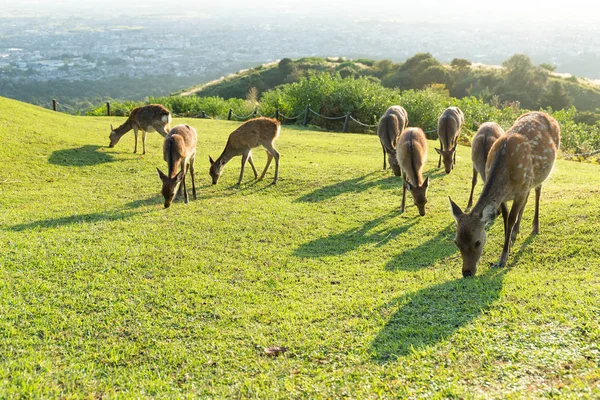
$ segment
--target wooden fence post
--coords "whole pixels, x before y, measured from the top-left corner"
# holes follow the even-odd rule
[[[232,114],[232,108],[230,108],[228,114],[228,118],[226,119],[231,120]]]
[[[350,118],[351,113],[347,111],[346,116],[344,123],[343,129],[343,133],[347,133],[348,131],[348,129]]]
[[[278,120],[279,120],[279,111],[278,107],[276,107],[275,114],[275,119]]]
[[[257,107],[256,106],[253,112],[252,117],[252,118],[256,118],[257,111]]]
[[[305,111],[303,123],[304,126],[307,126],[308,122],[308,115],[310,107],[310,104],[307,104]]]
[[[52,99],[52,103],[53,111],[57,111],[57,103],[56,99]]]
[[[201,118],[207,118],[205,111],[203,111],[205,110],[201,111]]]
[[[111,116],[110,103],[111,102],[106,102],[107,110],[107,116]]]

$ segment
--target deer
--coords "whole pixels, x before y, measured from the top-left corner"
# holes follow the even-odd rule
[[[414,202],[418,209],[420,216],[425,216],[425,205],[427,202],[427,192],[429,181],[429,177],[423,179],[422,171],[426,161],[427,155],[427,140],[423,131],[419,128],[406,128],[400,135],[396,148],[397,162],[402,172],[403,182],[403,192],[401,206],[401,212],[405,211],[406,190],[408,189],[413,196]]]
[[[486,164],[486,179],[482,193],[471,211],[465,214],[449,197],[452,212],[457,224],[455,243],[460,251],[463,263],[462,270],[463,277],[474,276],[486,241],[485,227],[497,216],[497,208],[501,206],[504,222],[504,246],[496,267],[505,267],[507,262],[510,249],[518,233],[523,212],[531,190],[535,188],[535,209],[532,227],[532,234],[539,234],[539,206],[542,184],[552,171],[560,144],[561,137],[559,124],[553,117],[544,112],[530,112],[520,116],[506,133],[496,140],[489,152]],[[509,214],[506,202],[513,200]]]
[[[486,179],[485,168],[489,151],[496,140],[505,133],[503,130],[496,122],[486,122],[480,126],[471,143],[471,157],[473,165],[472,185],[470,195],[466,209],[469,210],[472,206],[474,190],[477,182],[477,176],[480,175],[483,182],[485,183]]]
[[[396,156],[396,144],[401,133],[406,128],[408,121],[407,112],[402,106],[391,106],[386,111],[379,121],[378,130],[378,134],[383,150],[383,170],[386,170],[386,156],[387,156],[390,168],[391,168],[395,176],[401,176],[401,171]]]
[[[197,136],[196,130],[192,126],[182,124],[174,127],[164,139],[163,148],[163,157],[168,166],[168,173],[164,174],[157,166],[157,171],[162,183],[162,194],[164,198],[164,208],[169,208],[174,198],[177,188],[181,190],[180,183],[183,188],[184,200],[186,205],[189,201],[185,179],[189,167],[192,183],[192,189],[194,200],[196,200],[196,191],[194,177],[194,164],[196,152]]]
[[[438,134],[440,142],[440,149],[434,148],[439,155],[438,165],[437,168],[440,168],[443,159],[446,174],[450,173],[456,163],[456,151],[458,139],[460,135],[461,128],[464,122],[464,113],[457,107],[449,107],[443,111],[438,121]]]
[[[142,131],[142,138],[143,150],[142,154],[146,154],[146,137],[148,132],[156,131],[164,137],[168,135],[172,119],[170,111],[163,106],[158,104],[153,104],[144,106],[137,107],[132,110],[127,120],[120,126],[115,129],[111,126],[111,132],[109,136],[110,142],[109,147],[111,148],[115,146],[123,135],[133,129],[135,136],[135,144],[134,153],[137,153],[138,147],[138,131]]]
[[[242,156],[239,179],[236,185],[240,185],[243,179],[245,164],[248,161],[253,170],[255,180],[258,176],[257,171],[254,165],[252,157],[252,149],[261,146],[265,149],[268,157],[266,165],[259,179],[261,181],[264,177],[274,157],[275,161],[275,175],[272,184],[276,184],[278,180],[280,154],[274,147],[273,142],[279,137],[280,131],[280,123],[275,119],[263,117],[259,117],[245,122],[230,134],[225,148],[217,160],[213,160],[209,155],[210,167],[209,173],[212,179],[212,185],[217,184],[222,172],[224,165],[234,157],[240,155]]]

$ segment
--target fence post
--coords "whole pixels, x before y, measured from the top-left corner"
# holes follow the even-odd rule
[[[203,111],[205,110],[201,111],[201,118],[207,118],[206,115],[205,111]]]
[[[310,106],[310,104],[307,104],[305,111],[303,123],[304,126],[307,126],[308,122],[308,117]]]
[[[252,117],[252,118],[256,118],[257,111],[257,107],[256,106],[253,112]]]
[[[279,120],[279,111],[278,107],[276,107],[275,114],[275,119],[278,120]]]
[[[229,110],[227,119],[230,120],[231,120],[232,114],[232,108],[229,109]]]
[[[350,118],[351,113],[347,111],[346,116],[344,123],[343,129],[343,133],[347,133],[348,131],[348,129]]]
[[[57,111],[57,103],[56,99],[52,99],[52,103],[53,111]]]
[[[110,102],[106,102],[107,110],[107,116],[111,116]]]

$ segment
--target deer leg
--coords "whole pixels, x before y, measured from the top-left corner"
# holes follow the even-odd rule
[[[195,159],[193,156],[190,160],[189,169],[190,167],[190,172],[192,183],[192,190],[194,198],[194,200],[197,200],[195,184],[194,175],[194,165]]]
[[[511,233],[511,246],[516,240],[516,238],[520,230],[520,225],[522,218],[523,213],[527,202],[527,198],[526,197],[523,205],[520,211],[514,227]]]
[[[535,209],[533,222],[532,227],[532,234],[538,234],[539,232],[539,204],[541,193],[541,185],[535,188]]]
[[[187,166],[184,160],[184,165],[182,166],[183,172],[184,170],[183,175],[182,182],[184,198],[184,202],[186,205],[189,201],[189,199],[186,187],[186,182]]]
[[[402,214],[405,210],[405,203],[407,186],[406,183],[406,175],[404,174],[402,174],[403,181],[402,186],[403,184],[403,192],[402,197],[400,210]]]
[[[438,168],[442,167],[441,166],[441,162],[442,156],[440,153],[438,163],[437,169]],[[440,139],[440,149],[444,150],[441,138]]]
[[[252,168],[256,180],[258,178],[258,174],[254,164],[253,161],[252,154],[250,150],[248,161]]]
[[[383,170],[386,170],[386,161],[387,153],[384,146],[383,145],[382,143],[383,153]]]
[[[147,132],[144,130],[142,130],[142,137],[143,149],[143,153],[141,154],[146,154],[146,144]]]
[[[279,164],[280,155],[277,150],[273,147],[272,143],[268,143],[268,144],[264,146],[268,152],[271,156],[269,159],[261,177],[261,179],[265,177],[264,176],[270,164],[272,158],[275,158],[275,175],[272,184],[276,184],[278,180]]]
[[[137,153],[138,136],[138,131],[137,127],[134,126],[133,129],[134,130],[135,142],[134,153]]]
[[[273,158],[273,156],[270,152],[266,151],[268,159],[265,167],[259,179],[260,180],[262,180],[266,174],[267,171],[270,165]]]
[[[507,234],[507,227],[508,217],[509,211],[508,213],[508,208],[505,202],[503,202],[500,207],[503,219],[504,231],[505,237]]]
[[[497,267],[505,267],[507,262],[508,256],[510,250],[511,242],[512,231],[518,217],[524,207],[526,199],[514,199],[508,218],[503,249]]]
[[[477,172],[475,168],[473,168],[472,182],[472,186],[468,203],[466,210],[468,210],[471,208],[473,200],[474,189],[476,185],[477,181]]]
[[[240,185],[242,181],[244,172],[245,165],[247,161],[250,154],[250,150],[246,150],[242,155],[241,168],[239,179],[237,183],[237,185]]]

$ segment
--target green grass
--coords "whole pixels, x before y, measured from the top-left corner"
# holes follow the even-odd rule
[[[463,207],[467,203],[471,173],[469,149],[460,146],[455,170],[448,176],[433,168],[438,159],[431,153],[425,170],[432,175],[426,217],[419,217],[411,199],[405,213],[399,215],[400,181],[382,168],[381,149],[376,136],[327,133],[284,127],[277,146],[282,155],[280,182],[270,187],[273,168],[262,183],[253,181],[249,167],[242,187],[234,187],[239,171],[239,157],[226,166],[219,185],[210,186],[208,155],[218,156],[235,122],[204,120],[174,120],[194,125],[199,133],[197,168],[198,200],[163,209],[156,167],[164,168],[159,134],[149,134],[147,156],[133,155],[133,135],[129,132],[113,150],[108,148],[109,123],[118,124],[122,118],[72,117],[0,98],[0,238],[0,398],[162,397],[359,398],[390,397],[467,398],[600,397],[600,196],[600,166],[559,160],[542,192],[540,236],[529,237],[533,206],[526,208],[522,230],[504,271],[489,268],[502,251],[501,223],[492,225],[477,277],[461,279],[461,259],[452,242],[455,227],[447,201],[448,194]],[[263,354],[264,346],[287,346],[288,352],[275,358]],[[256,168],[264,167],[265,152],[255,150]]]

